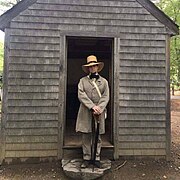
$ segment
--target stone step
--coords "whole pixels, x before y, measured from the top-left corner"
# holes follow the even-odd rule
[[[64,171],[67,176],[72,178],[74,179],[91,180],[96,179],[104,175],[105,172],[111,169],[111,161],[107,159],[101,160],[101,168],[93,167],[95,166],[91,165],[86,168],[81,168],[81,165],[83,161],[82,159],[62,159],[62,167]]]

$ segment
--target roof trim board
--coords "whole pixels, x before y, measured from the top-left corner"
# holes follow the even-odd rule
[[[163,24],[168,27],[171,31],[173,31],[174,34],[173,35],[179,34],[179,27],[176,23],[175,25],[175,22],[162,11],[152,2],[149,0],[135,0],[140,4],[148,11],[157,19]]]
[[[19,2],[19,3],[15,5],[10,9],[0,16],[0,30],[4,31],[5,28],[9,26],[10,21],[14,18],[20,13],[25,10],[31,5],[35,3],[38,0],[23,0]]]

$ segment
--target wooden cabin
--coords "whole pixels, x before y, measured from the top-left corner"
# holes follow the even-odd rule
[[[109,81],[111,97],[108,107],[108,118],[106,122],[106,133],[103,137],[103,149],[110,148],[115,159],[122,157],[136,156],[161,157],[168,159],[170,155],[171,136],[169,79],[170,73],[170,51],[169,44],[171,36],[178,34],[178,26],[149,0],[23,0],[0,17],[0,29],[5,32],[5,55],[4,62],[2,115],[0,141],[0,162],[10,159],[41,158],[53,158],[62,159],[66,150],[80,148],[81,144],[80,134],[75,133],[76,116],[79,106],[77,95],[77,85],[80,78],[85,75],[80,67],[86,63],[86,56],[93,54],[106,64],[101,74]]]

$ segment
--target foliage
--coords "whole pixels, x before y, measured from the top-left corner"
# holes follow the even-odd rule
[[[171,62],[170,71],[171,85],[179,87],[180,85],[180,35],[178,35],[171,38],[171,49],[170,58]],[[158,7],[170,17],[176,24],[180,26],[180,1],[178,0],[161,0],[159,1],[161,2],[157,3]]]
[[[11,7],[21,1],[22,0],[1,0],[0,4],[3,6],[7,7]]]
[[[5,12],[7,10],[22,0],[1,0],[0,5],[0,10]]]
[[[2,85],[2,80],[3,66],[4,52],[4,46],[3,42],[0,42],[0,88]]]
[[[2,72],[3,66],[4,50],[4,46],[3,42],[0,42],[0,72]]]

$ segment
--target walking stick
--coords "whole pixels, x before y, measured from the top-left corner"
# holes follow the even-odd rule
[[[93,169],[94,172],[95,159],[96,160],[97,147],[99,136],[99,124],[100,116],[98,115],[96,115],[93,113],[92,112],[93,118],[94,122],[93,120],[92,131],[92,137],[94,137],[93,133],[94,134],[95,134],[94,146],[94,150],[91,146],[91,156],[93,155],[92,159]],[[94,88],[95,87],[100,98],[102,97],[100,96],[102,96],[100,91],[95,81],[95,79],[91,82],[94,84]],[[93,147],[93,142],[92,145]]]
[[[93,113],[94,122],[95,126],[94,130],[96,131],[92,132],[95,134],[94,140],[94,144],[93,155],[92,153],[93,157],[92,159],[93,169],[94,172],[95,159],[96,160],[97,147],[99,134],[99,115],[94,115]]]

